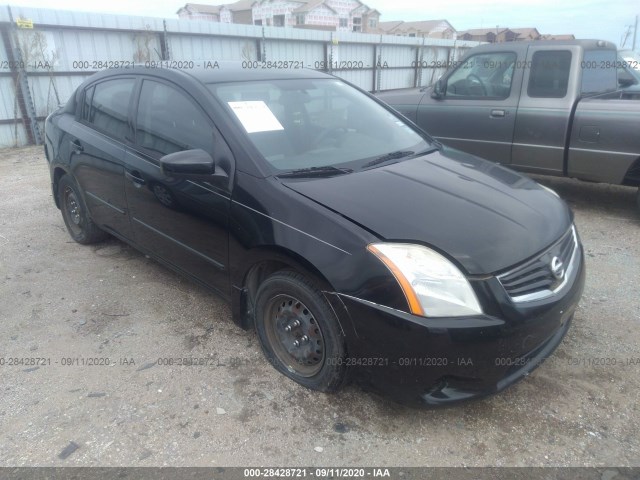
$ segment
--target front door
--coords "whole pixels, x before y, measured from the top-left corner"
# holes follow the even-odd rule
[[[511,163],[511,147],[522,79],[522,69],[517,68],[517,54],[510,51],[477,54],[468,58],[444,80],[444,97],[437,99],[425,94],[418,108],[416,123],[444,144],[495,162],[506,164]]]
[[[125,152],[125,187],[136,244],[176,268],[195,277],[200,281],[217,290],[224,296],[229,296],[228,261],[228,217],[231,194],[227,183],[212,175],[188,178],[177,178],[164,175],[160,167],[160,158],[165,155],[186,150],[201,149],[213,156],[213,123],[200,106],[181,87],[157,80],[143,79],[141,87],[135,121],[135,143]]]

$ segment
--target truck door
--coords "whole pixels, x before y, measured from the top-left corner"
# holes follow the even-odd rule
[[[522,91],[515,124],[512,153],[512,164],[515,168],[536,173],[563,175],[565,150],[573,107],[579,95],[580,67],[581,54],[578,46],[551,46],[530,46],[525,64]]]
[[[417,111],[417,123],[429,133],[445,144],[496,162],[507,164],[511,162],[511,146],[522,77],[522,70],[517,67],[517,54],[506,47],[504,51],[479,53],[469,57],[442,81],[443,93],[438,99],[425,94]]]

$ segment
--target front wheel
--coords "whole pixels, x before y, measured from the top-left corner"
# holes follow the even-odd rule
[[[256,297],[256,330],[265,355],[277,370],[307,388],[327,392],[337,391],[343,384],[346,374],[344,339],[336,317],[320,291],[304,276],[292,271],[282,271],[271,275],[260,285]]]
[[[68,175],[63,175],[58,182],[58,192],[60,203],[60,207],[65,224],[70,235],[75,241],[81,244],[89,244],[96,243],[105,239],[109,234],[99,229],[93,222],[90,217],[85,203],[74,180]]]

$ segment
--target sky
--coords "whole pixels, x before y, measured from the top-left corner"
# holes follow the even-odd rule
[[[412,0],[362,0],[366,5],[381,11],[381,21],[401,20],[405,21],[447,19],[457,31],[473,28],[483,28],[508,27],[513,28],[536,27],[540,33],[561,34],[573,33],[578,38],[596,38],[610,41],[619,46],[625,31],[635,23],[636,16],[640,14],[640,0],[538,0],[534,2],[519,0],[442,0],[438,1]],[[187,1],[125,0],[111,0],[104,2],[88,2],[84,0],[36,0],[9,0],[10,5],[148,16],[171,18],[177,18],[176,11]],[[212,4],[231,3],[235,0],[192,0],[192,3],[203,3]],[[636,41],[636,50],[640,50],[640,25]],[[631,48],[632,36],[627,41],[626,48]]]

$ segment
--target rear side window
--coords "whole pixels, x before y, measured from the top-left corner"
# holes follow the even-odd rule
[[[614,90],[617,90],[617,68],[618,64],[617,53],[615,50],[593,50],[589,51],[585,51],[581,65],[582,71],[582,85],[581,92],[584,94],[590,94]]]
[[[136,141],[138,145],[160,156],[185,150],[202,149],[211,153],[213,145],[213,130],[209,121],[202,111],[183,93],[176,89],[165,84],[150,80],[145,80],[142,85],[136,122]]]
[[[117,139],[122,140],[129,136],[128,111],[135,82],[132,78],[105,80],[86,90],[82,110],[82,119],[104,133]]]
[[[572,55],[570,51],[539,51],[534,53],[532,60],[528,89],[528,96],[534,98],[538,97],[545,98],[561,98],[565,97],[567,93],[571,62]]]

